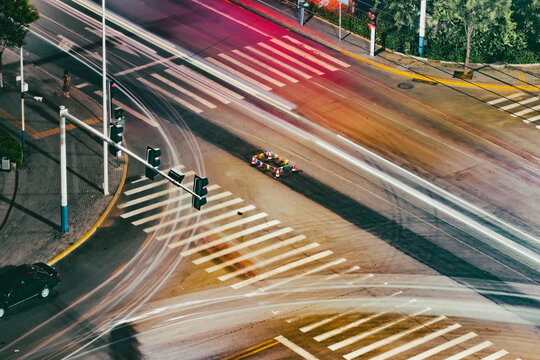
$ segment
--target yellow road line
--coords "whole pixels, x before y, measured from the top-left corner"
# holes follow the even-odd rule
[[[237,360],[245,358],[257,353],[261,351],[279,344],[279,341],[278,341],[274,339],[270,339],[266,341],[245,350],[230,357],[228,357],[222,360]]]
[[[388,71],[407,77],[421,80],[434,81],[444,84],[451,85],[462,86],[475,87],[495,89],[516,89],[533,90],[537,90],[538,88],[534,86],[520,86],[485,84],[460,81],[448,80],[440,78],[434,77],[428,77],[420,75],[412,74],[404,71],[398,70],[388,66],[377,63],[373,61],[369,60],[348,52],[344,50],[340,50],[340,52],[346,55],[355,59],[363,62],[368,63],[381,69]]]

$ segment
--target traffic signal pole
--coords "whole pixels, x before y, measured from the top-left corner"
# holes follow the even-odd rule
[[[106,27],[105,0],[102,0],[102,85],[103,99],[102,103],[103,111],[103,135],[104,139],[108,139],[109,119],[107,115],[108,101],[108,90],[106,66]],[[107,142],[103,141],[103,169],[104,173],[103,178],[103,189],[104,195],[109,195],[108,165],[108,149]]]
[[[67,190],[67,171],[66,148],[66,135],[65,122],[66,118],[61,113],[60,120],[60,165],[61,195],[61,232],[64,233],[69,232],[68,221],[68,212],[67,207],[68,203]],[[61,109],[65,107],[62,106]]]
[[[21,85],[21,129],[22,133],[21,136],[22,144],[22,148],[25,149],[26,147],[26,143],[25,122],[25,114],[24,91],[25,91],[24,87],[23,56],[23,48],[21,45],[20,50],[20,63]]]
[[[420,20],[419,29],[419,54],[422,58],[424,51],[424,41],[425,35],[426,13],[426,4],[427,0],[421,0]]]

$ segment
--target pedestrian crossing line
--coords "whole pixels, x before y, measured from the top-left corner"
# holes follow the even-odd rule
[[[431,340],[448,333],[461,327],[461,325],[456,323],[443,329],[438,330],[418,339],[411,341],[391,350],[370,359],[371,360],[384,360],[420,345]]]
[[[256,44],[270,51],[277,55],[278,55],[306,69],[318,75],[324,75],[324,72],[314,68],[314,67],[309,65],[304,62],[292,57],[277,49],[269,45],[262,42]]]
[[[192,262],[198,265],[211,260],[245,248],[264,241],[283,235],[293,230],[292,228],[288,227],[273,232],[236,245],[197,259]],[[288,245],[292,244],[305,238],[306,237],[301,235],[288,240],[279,242],[270,246],[265,247],[256,251],[248,253],[225,262],[220,263],[205,269],[209,273],[211,273],[246,259],[254,257],[279,248]]]
[[[179,223],[188,219],[196,217],[200,215],[205,214],[233,205],[237,204],[244,201],[243,199],[239,198],[234,198],[236,199],[229,200],[214,206],[209,207],[197,212],[194,212],[172,220],[160,222],[160,223],[143,230],[148,233],[152,232],[158,229],[167,227],[175,223]],[[226,191],[206,198],[209,203],[210,203],[233,194],[230,192]],[[180,206],[177,210],[182,210],[187,209],[192,207],[191,203]],[[190,194],[185,194],[185,198],[190,198],[193,196]]]
[[[184,243],[188,243],[205,237],[211,235],[213,235],[222,231],[230,229],[268,216],[267,213],[262,212],[244,219],[242,219],[211,229],[174,243],[169,245],[170,249],[181,245]],[[167,238],[172,235],[178,235],[183,233],[185,231],[183,229],[179,229],[179,230],[162,235],[157,237],[157,240],[162,240]]]
[[[317,360],[319,359],[308,352],[304,349],[290,341],[281,335],[274,338],[276,340],[306,360]]]
[[[343,67],[349,67],[350,65],[332,56],[327,54],[296,39],[288,35],[286,35],[282,37],[285,38],[291,42],[304,48],[310,51],[316,55],[322,57],[339,65]]]
[[[293,46],[288,44],[281,40],[274,38],[270,40],[270,41],[302,57],[303,58],[308,60],[314,63],[331,71],[336,71],[340,69],[327,63],[312,55]]]
[[[495,360],[508,354],[509,352],[503,349],[490,355],[482,358],[481,360]]]
[[[197,82],[188,77],[184,75],[179,73],[179,72],[169,68],[165,70],[166,73],[172,76],[181,81],[186,83],[204,93],[214,98],[224,104],[229,104],[230,102],[229,100]]]
[[[252,204],[243,208],[235,210],[198,222],[191,225],[184,226],[182,230],[187,230],[199,226],[205,225],[237,215],[239,211],[249,211],[255,208]],[[163,216],[173,214],[189,208],[193,205],[190,203],[185,205],[156,214],[150,216],[133,222],[134,225],[138,226],[144,223],[154,220],[158,219]],[[156,230],[155,229],[148,228],[143,230],[148,233]],[[170,221],[173,223],[179,223],[183,220],[175,219]],[[165,226],[160,226],[157,228],[164,227]]]
[[[246,273],[255,269],[264,267],[265,266],[276,262],[293,256],[320,246],[321,245],[315,242],[314,243],[310,243],[299,248],[293,249],[284,253],[275,256],[253,264],[249,266],[244,267],[237,270],[218,277],[219,281],[225,281],[232,278],[242,274]]]
[[[338,314],[333,316],[311,324],[305,326],[299,329],[302,332],[309,332],[338,318],[346,315],[354,311],[357,311],[357,309],[352,309],[348,311],[340,314]],[[394,293],[376,301],[360,305],[360,307],[364,307],[372,305],[380,302],[403,293],[403,291],[398,291]]]
[[[337,343],[336,343],[327,347],[333,351],[340,349],[344,347],[352,344],[356,342],[381,331],[389,327],[393,326],[410,318],[421,314],[422,313],[430,310],[430,308],[426,308],[418,313],[416,313],[411,316],[404,316],[398,319],[383,325],[377,327],[371,330],[364,332],[352,337],[343,340]]]
[[[167,195],[173,193],[179,192],[181,190],[177,187],[170,187],[168,189],[154,193],[134,199],[118,205],[117,208],[121,209],[139,204],[147,201],[152,200],[158,197]]]
[[[457,338],[439,345],[422,353],[412,357],[407,360],[422,360],[445,350],[466,341],[473,338],[477,336],[477,334],[473,332],[470,332]]]
[[[270,277],[292,269],[320,259],[333,254],[332,250],[327,250],[316,254],[296,261],[274,269],[243,281],[230,285],[234,289],[238,289],[249,285],[258,281],[266,279]]]
[[[510,115],[513,117],[517,117],[528,113],[531,112],[538,110],[540,110],[540,105],[536,105],[536,106],[525,109],[521,111],[517,112],[513,114]]]
[[[331,330],[319,335],[312,338],[318,342],[319,342],[340,334],[348,330],[356,327],[364,323],[372,320],[381,316],[388,311],[383,311],[365,318],[360,319],[335,329]]]
[[[201,113],[204,111],[203,110],[189,103],[175,95],[167,91],[160,86],[153,83],[141,77],[140,76],[137,80],[150,88],[155,90],[161,93],[167,97],[175,101],[182,106],[196,113]]]
[[[265,287],[258,289],[263,292],[267,291],[276,287],[282,286],[287,283],[297,280],[301,278],[318,272],[326,269],[333,266],[338,265],[348,260],[344,258],[341,258],[322,265],[291,277],[289,277],[281,281]]]
[[[498,104],[498,103],[507,101],[520,96],[525,94],[521,92],[518,92],[505,97],[503,97],[487,102],[487,104],[492,105]]]
[[[119,76],[138,71],[139,70],[145,69],[152,66],[161,64],[165,62],[169,62],[173,60],[178,58],[179,57],[175,55],[168,58],[164,58],[147,63],[146,64],[131,68],[128,69],[114,74],[115,76]]]
[[[445,360],[459,360],[464,358],[475,353],[484,349],[492,345],[494,345],[489,341],[485,341],[472,347],[452,356],[446,358]]]
[[[389,344],[407,335],[440,321],[446,319],[446,316],[442,315],[434,319],[428,321],[415,327],[393,335],[361,348],[345,355],[344,356],[345,359],[350,360],[358,357],[364,354],[388,344]]]
[[[232,51],[239,56],[243,57],[243,58],[252,62],[258,65],[266,67],[265,68],[265,69],[274,73],[281,77],[286,79],[291,82],[296,83],[298,82],[298,80],[274,68],[268,66],[257,59],[250,56],[243,52],[239,50],[236,49]]]
[[[281,87],[285,86],[285,84],[249,66],[244,63],[233,58],[226,54],[222,53],[218,54],[218,56],[219,56],[233,64],[241,67],[245,70],[279,87]]]
[[[294,67],[283,62],[268,54],[250,46],[246,46],[245,48],[258,55],[279,65],[300,76],[306,79],[310,79],[313,77],[310,75],[305,73]]]
[[[528,123],[533,122],[539,120],[540,120],[540,115],[536,116],[535,116],[531,118],[523,120],[524,122]]]
[[[519,102],[515,102],[515,103],[504,106],[499,108],[501,110],[508,110],[517,107],[521,105],[526,105],[526,104],[540,100],[540,98],[538,97],[533,97],[526,99]]]
[[[206,82],[210,82],[211,86],[224,93],[226,93],[233,98],[237,99],[235,100],[241,100],[245,98],[241,95],[229,89],[218,83],[201,76],[201,75],[184,65],[180,65],[180,68],[186,73],[187,73],[194,78],[202,78]]]
[[[288,55],[277,49],[276,49],[269,45],[265,43],[259,41],[258,45],[292,62],[313,72],[318,75],[322,75],[325,73],[299,60]]]
[[[347,274],[357,270],[358,270],[362,269],[357,265],[355,265],[343,272],[343,274]]]
[[[113,104],[116,106],[122,107],[126,112],[129,112],[129,114],[137,118],[138,118],[149,125],[153,127],[160,127],[160,125],[151,118],[150,118],[146,115],[140,113],[126,104],[117,100],[113,100]],[[102,98],[103,95],[102,91],[97,90],[93,93]]]
[[[216,59],[209,57],[205,59],[235,75],[261,88],[267,91],[269,91],[273,89],[252,78],[232,68]]]
[[[162,180],[160,181],[152,182],[152,183],[142,186],[126,191],[124,191],[125,196],[130,196],[139,192],[142,192],[169,183],[169,180]]]
[[[207,100],[182,87],[166,78],[156,73],[152,73],[151,76],[166,84],[171,87],[184,94],[188,96],[202,104],[214,110],[217,106]]]

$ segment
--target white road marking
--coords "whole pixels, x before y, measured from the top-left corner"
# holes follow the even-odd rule
[[[232,51],[234,53],[256,64],[257,64],[266,68],[266,70],[270,71],[286,79],[291,82],[296,83],[298,82],[298,80],[270,66],[268,66],[264,63],[253,57],[248,55],[245,53],[239,50],[236,49]]]
[[[494,360],[498,359],[503,356],[507,355],[509,352],[503,349],[490,355],[482,358],[481,360]]]
[[[207,236],[215,234],[225,230],[233,228],[250,222],[255,221],[268,216],[268,214],[263,212],[255,215],[226,224],[203,232],[182,240],[169,245],[170,249],[171,248],[177,247],[195,240],[201,239]],[[157,240],[162,240],[166,238],[171,235],[178,235],[184,233],[183,229],[182,229],[166,234],[157,237]]]
[[[161,87],[141,77],[140,77],[136,80],[155,90],[163,94],[169,98],[175,101],[184,107],[196,113],[201,113],[204,111],[199,108],[193,105],[173,94],[167,91]]]
[[[425,323],[419,325],[415,327],[402,332],[398,333],[386,338],[376,342],[352,352],[345,355],[344,356],[345,359],[350,360],[383,346],[393,342],[411,333],[426,327],[430,325],[440,321],[446,319],[446,316],[442,315]]]
[[[198,265],[216,258],[245,248],[250,246],[285,234],[293,230],[292,228],[288,227],[273,232],[239,244],[195,260],[192,262]],[[279,242],[273,245],[265,247],[254,252],[251,252],[222,263],[213,266],[206,269],[207,272],[210,273],[246,259],[251,258],[276,249],[283,246],[291,244],[300,240],[293,237],[294,241],[288,240]]]
[[[533,111],[539,110],[540,109],[540,105],[536,105],[536,106],[525,109],[521,111],[517,112],[513,114],[510,115],[513,117],[515,117],[523,115]]]
[[[122,107],[125,111],[148,124],[149,125],[153,127],[159,127],[160,125],[153,120],[133,109],[127,105],[119,101],[115,100],[113,100],[113,104],[116,106]],[[102,92],[99,90],[93,92],[100,97],[102,97]]]
[[[141,192],[169,183],[169,180],[162,180],[154,182],[153,182],[149,184],[138,187],[135,188],[124,192],[125,196],[130,196],[139,192]]]
[[[86,87],[90,85],[88,82],[84,82],[84,83],[79,84],[75,86],[76,88],[80,89]]]
[[[280,66],[285,68],[292,72],[293,72],[302,77],[306,79],[310,79],[311,75],[305,73],[294,67],[287,64],[271,55],[261,51],[257,49],[250,46],[246,46],[245,48],[258,55],[264,58],[280,65]]]
[[[501,110],[506,110],[511,109],[517,107],[521,105],[526,105],[526,104],[540,100],[540,97],[532,97],[522,101],[507,105],[499,108]]]
[[[487,104],[492,105],[498,104],[498,103],[502,102],[524,95],[524,93],[520,92],[504,97],[498,98],[494,100],[487,102]]]
[[[274,339],[278,341],[303,358],[307,360],[317,360],[319,359],[308,352],[304,349],[293,343],[281,335],[274,338]]]
[[[322,265],[302,273],[285,279],[281,281],[265,287],[258,289],[263,292],[279,286],[281,286],[289,282],[297,280],[301,278],[323,270],[347,261],[345,258],[341,258]]]
[[[411,341],[391,350],[370,359],[371,360],[384,360],[396,355],[420,345],[445,334],[461,327],[461,324],[455,324],[431,333],[418,339]]]
[[[225,93],[226,93],[233,98],[240,100],[244,99],[245,98],[241,95],[227,88],[222,85],[211,80],[201,75],[188,67],[184,65],[179,66],[183,71],[188,73],[193,77],[197,78],[201,78],[202,76],[202,80],[207,81],[211,81],[209,82],[213,85],[211,86],[214,87]]]
[[[274,48],[269,45],[259,41],[258,45],[294,63],[317,74],[318,75],[322,75],[325,73],[315,68],[301,61],[286,54],[279,50]]]
[[[477,336],[474,332],[470,332],[457,338],[439,345],[431,349],[410,358],[407,360],[422,360],[445,350],[468,340]]]
[[[285,265],[267,272],[237,283],[230,286],[234,289],[238,289],[246,286],[258,281],[266,279],[270,277],[289,270],[306,264],[310,262],[315,261],[330,255],[333,253],[331,250],[327,250],[316,254]]]
[[[228,61],[257,76],[279,87],[281,87],[285,86],[285,84],[277,80],[276,80],[269,76],[237,60],[226,54],[222,53],[221,53],[217,55]]]
[[[360,319],[340,327],[326,332],[313,338],[318,342],[322,341],[342,333],[348,330],[358,326],[363,323],[369,321],[378,317],[388,312],[387,311],[383,311],[365,318]]]
[[[118,76],[125,75],[140,70],[156,65],[171,61],[179,57],[177,56],[172,56],[168,58],[165,58],[153,61],[146,64],[129,69],[119,72],[118,72],[113,75]]]
[[[473,347],[472,347],[452,356],[446,358],[445,360],[459,360],[486,348],[492,345],[493,344],[489,341],[485,341]]]
[[[208,95],[213,97],[224,104],[229,104],[230,102],[229,100],[218,94],[207,87],[206,87],[186,76],[172,69],[166,69],[165,72],[170,75],[173,76],[179,80],[184,82],[201,91]]]
[[[212,109],[216,109],[216,105],[186,89],[180,86],[174,82],[156,73],[152,73],[151,76],[168,85],[169,86],[186,95],[206,106]]]
[[[314,63],[331,71],[336,71],[340,69],[329,64],[310,54],[297,48],[282,41],[275,38],[270,40],[272,42],[298,55],[305,59],[306,59]]]
[[[180,190],[180,189],[176,187],[172,187],[165,190],[148,195],[132,200],[126,202],[118,205],[117,207],[121,209],[124,208],[139,204],[156,198],[162,196],[172,193],[181,191]]]
[[[290,36],[287,35],[283,36],[283,37],[292,42],[310,51],[318,56],[322,57],[335,63],[343,67],[349,67],[350,65],[317,49],[306,44]]]
[[[219,281],[225,281],[234,277],[238,275],[246,273],[255,269],[260,268],[295,255],[301,254],[301,253],[320,246],[318,243],[314,242],[315,243],[310,243],[299,248],[293,249],[284,253],[275,256],[253,264],[228,273],[219,277]]]
[[[523,120],[524,122],[528,123],[533,122],[539,120],[540,120],[540,115],[536,116],[535,116],[531,118]]]
[[[231,73],[267,91],[269,91],[273,89],[252,78],[234,69],[223,63],[218,60],[211,57],[208,57],[205,59],[226,70]]]
[[[202,250],[204,250],[213,246],[221,244],[255,232],[269,228],[279,224],[281,222],[277,220],[272,220],[272,221],[255,226],[241,231],[234,234],[223,237],[210,243],[203,244],[195,248],[182,252],[182,256],[187,256]]]

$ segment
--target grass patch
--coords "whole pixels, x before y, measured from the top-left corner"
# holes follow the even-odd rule
[[[6,157],[10,158],[12,162],[16,163],[19,167],[22,163],[23,159],[23,150],[21,145],[7,130],[0,126],[0,157]]]

